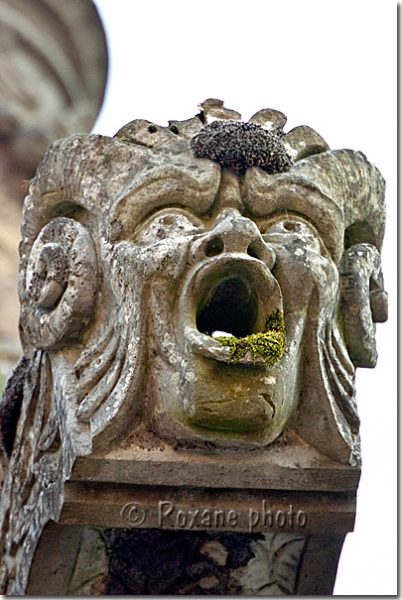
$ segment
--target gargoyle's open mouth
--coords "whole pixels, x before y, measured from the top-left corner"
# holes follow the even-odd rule
[[[179,313],[184,319],[183,328],[186,341],[190,344],[192,351],[210,358],[226,362],[232,362],[236,351],[236,361],[247,364],[258,363],[268,364],[257,348],[267,343],[267,325],[272,319],[272,315],[282,314],[282,298],[279,285],[265,264],[256,259],[242,255],[226,254],[206,261],[196,267],[189,275],[181,296]]]
[[[244,337],[253,334],[258,314],[258,297],[249,282],[237,275],[229,275],[213,288],[209,290],[199,304],[196,322],[198,331],[207,335],[212,335],[218,332],[225,334],[230,334],[236,337]]]

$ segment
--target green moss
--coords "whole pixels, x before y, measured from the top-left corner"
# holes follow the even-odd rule
[[[223,336],[215,338],[222,346],[226,346],[231,349],[230,362],[236,363],[249,352],[250,352],[254,361],[259,357],[263,357],[265,366],[272,366],[281,359],[286,346],[286,338],[284,324],[283,314],[278,308],[266,319],[266,328],[265,332],[256,333],[242,338],[230,337]]]
[[[118,135],[116,134],[115,138],[120,140],[121,141],[131,144],[133,143],[132,140],[131,140],[126,137],[122,135]]]

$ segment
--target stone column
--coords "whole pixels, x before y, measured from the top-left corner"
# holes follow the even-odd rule
[[[286,116],[276,110],[262,109],[248,123],[218,100],[207,100],[194,118],[161,127],[143,120],[131,121],[112,138],[79,134],[53,144],[37,171],[24,206],[20,268],[21,338],[25,354],[8,383],[2,402],[1,441],[6,478],[1,503],[2,591],[9,594],[193,594],[292,595],[331,594],[341,547],[346,533],[353,530],[356,492],[360,474],[359,427],[354,384],[356,367],[375,367],[375,324],[387,319],[387,298],[383,285],[380,254],[384,230],[384,182],[378,170],[359,151],[331,149],[317,133],[304,125],[285,133]]]
[[[4,389],[5,377],[22,354],[18,333],[18,247],[22,217],[22,200],[28,192],[29,182],[50,144],[57,139],[79,132],[90,132],[102,104],[107,72],[107,52],[105,36],[98,13],[92,0],[73,0],[66,2],[55,0],[2,0],[0,8],[0,193],[0,270],[1,282],[0,305],[0,388]]]

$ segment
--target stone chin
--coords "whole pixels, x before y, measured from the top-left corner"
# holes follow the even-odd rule
[[[241,358],[234,360],[231,349],[224,346],[211,335],[215,332],[229,332],[238,339],[266,332],[267,319],[277,311],[283,313],[283,301],[280,287],[267,265],[260,260],[241,253],[224,253],[207,259],[192,267],[186,276],[178,298],[176,356],[174,360],[160,347],[154,360],[156,376],[153,387],[157,407],[152,428],[162,437],[179,440],[184,444],[215,444],[219,446],[263,446],[272,442],[279,436],[293,411],[297,399],[296,386],[297,358],[294,353],[295,343],[289,343],[284,355],[271,366],[266,366],[267,358],[262,355],[254,355],[249,351]]]

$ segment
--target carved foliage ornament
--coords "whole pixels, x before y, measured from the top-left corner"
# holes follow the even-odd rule
[[[57,519],[61,505],[58,499],[75,457],[121,444],[136,428],[147,428],[169,442],[179,440],[183,447],[248,450],[267,446],[288,427],[333,460],[346,464],[357,455],[358,419],[355,404],[354,367],[376,365],[374,322],[386,320],[386,295],[383,289],[380,258],[385,216],[383,178],[362,153],[349,150],[331,151],[325,141],[309,127],[298,127],[284,134],[285,116],[276,110],[262,110],[246,124],[219,100],[207,100],[196,117],[164,128],[140,119],[127,124],[113,138],[80,134],[54,143],[40,165],[25,203],[20,269],[21,332],[25,355],[25,383],[19,387],[13,379],[2,405],[22,403],[9,470],[24,476],[6,478],[2,504],[3,543],[8,559],[3,564],[3,585],[12,593],[22,593],[28,572],[12,572],[20,552],[32,552],[40,531],[49,518]],[[20,513],[18,522],[8,517]]]

